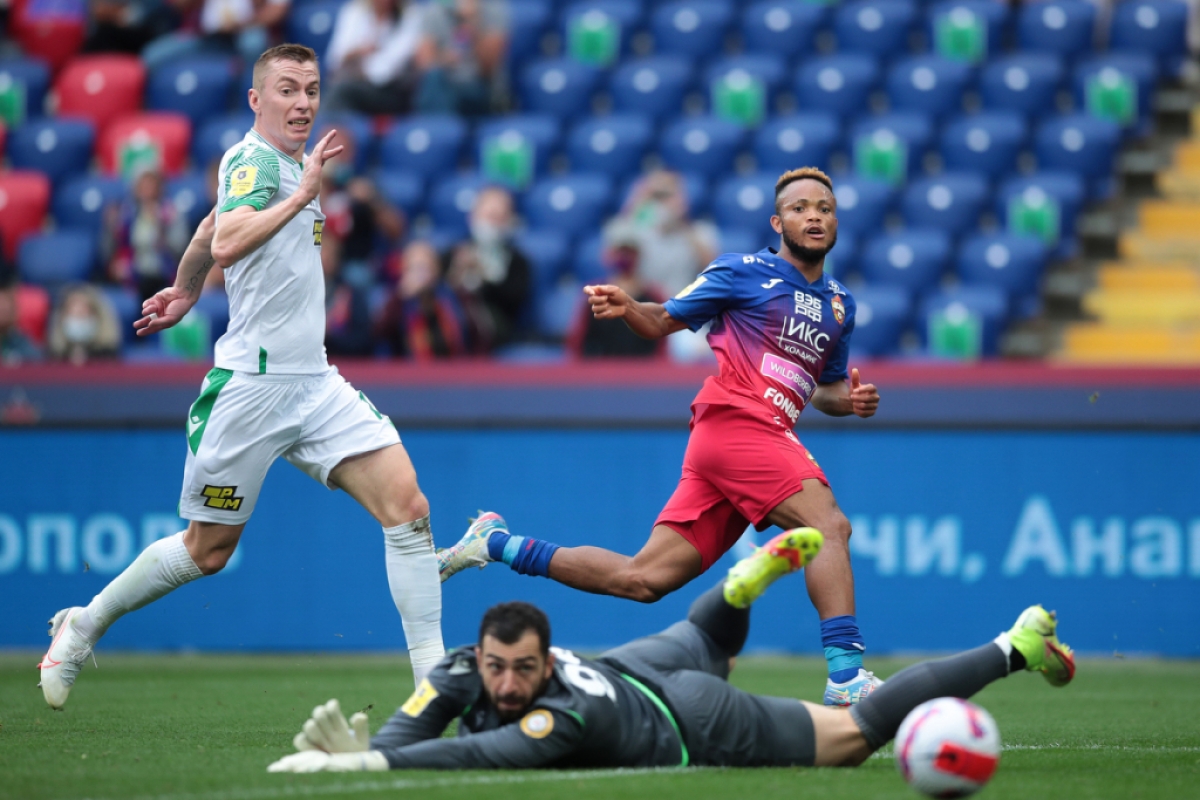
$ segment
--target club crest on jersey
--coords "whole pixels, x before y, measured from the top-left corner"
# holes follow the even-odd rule
[[[798,290],[794,292],[795,306],[795,314],[801,315],[810,319],[814,322],[820,323],[822,320],[822,310],[820,298]]]
[[[234,197],[240,197],[249,194],[253,189],[258,168],[251,166],[237,168],[231,175],[229,194]]]
[[[832,300],[832,306],[835,318],[839,324],[844,324],[846,313],[844,304],[840,295],[835,294]]]
[[[319,247],[322,243],[323,228],[324,224],[323,220],[315,220],[313,226],[313,237],[314,245]]]
[[[553,717],[550,712],[542,709],[529,712],[520,722],[520,730],[532,739],[543,739],[553,731],[554,723]]]

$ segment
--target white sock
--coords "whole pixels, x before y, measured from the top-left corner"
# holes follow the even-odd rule
[[[1007,661],[1011,664],[1011,656],[1013,648],[1010,636],[1008,632],[1001,632],[993,641],[1002,650]]]
[[[418,520],[383,530],[385,541],[385,558],[389,586],[396,606],[401,615],[415,681],[417,685],[445,654],[441,631],[441,585],[428,514]]]
[[[74,620],[75,629],[87,640],[94,643],[105,633],[110,625],[122,616],[166,595],[175,589],[202,576],[201,572],[189,554],[183,542],[184,532],[151,543],[120,575],[108,584]]]

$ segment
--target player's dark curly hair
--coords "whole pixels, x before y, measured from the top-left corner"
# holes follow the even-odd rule
[[[485,636],[492,636],[502,643],[511,645],[515,643],[529,630],[533,630],[539,636],[541,654],[548,655],[550,643],[550,624],[546,615],[534,605],[519,601],[496,604],[486,611],[481,622],[479,633],[479,643],[481,647]]]
[[[273,61],[279,60],[300,63],[318,63],[318,56],[312,48],[298,44],[285,43],[270,48],[262,53],[255,63],[253,70],[252,84],[255,89],[261,91],[266,70]]]
[[[776,213],[779,214],[779,198],[785,187],[796,181],[804,179],[811,179],[823,184],[833,192],[833,186],[831,178],[820,169],[813,167],[803,167],[783,173],[777,180],[775,188],[775,203]]]

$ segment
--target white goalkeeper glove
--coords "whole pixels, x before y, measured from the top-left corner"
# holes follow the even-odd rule
[[[303,729],[294,737],[293,744],[301,752],[315,750],[331,753],[355,753],[368,751],[370,739],[367,714],[360,712],[354,714],[347,723],[335,698],[314,708],[312,717],[304,723]]]
[[[390,767],[382,752],[368,750],[363,752],[341,753],[329,753],[318,750],[305,750],[285,757],[269,765],[268,772],[275,773],[285,772],[300,773],[325,772],[387,771]]]

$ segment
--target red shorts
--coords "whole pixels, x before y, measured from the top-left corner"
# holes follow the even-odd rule
[[[654,524],[668,526],[689,541],[701,554],[705,571],[735,544],[751,521],[760,531],[769,525],[764,518],[788,497],[802,490],[802,481],[816,478],[828,487],[829,481],[815,460],[789,427],[773,418],[765,409],[761,412],[731,406],[698,404],[695,408],[680,483]]]

